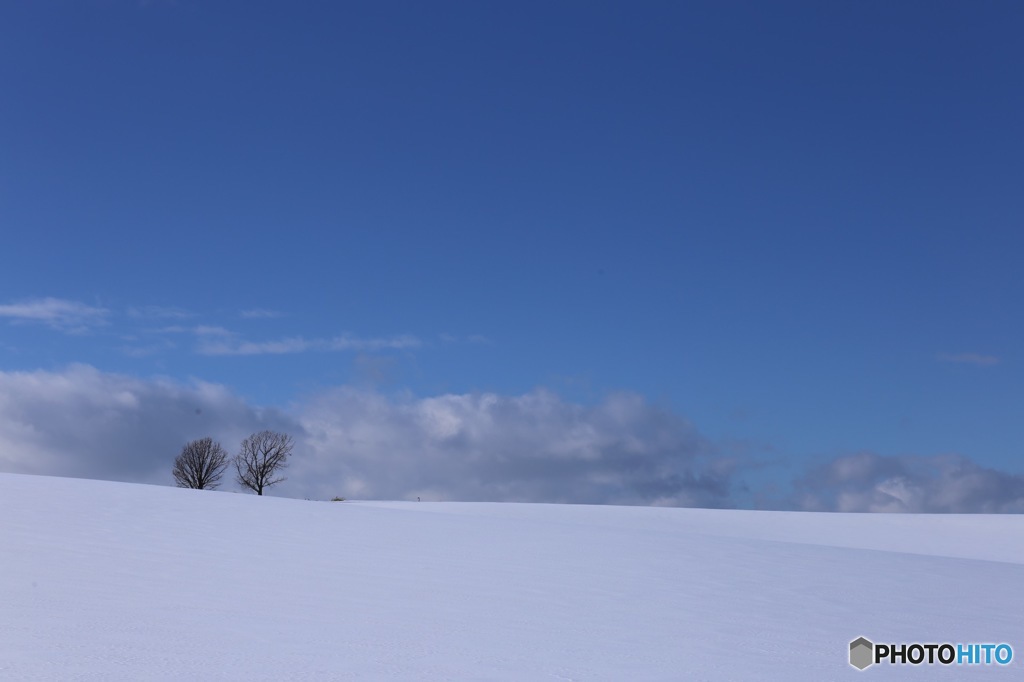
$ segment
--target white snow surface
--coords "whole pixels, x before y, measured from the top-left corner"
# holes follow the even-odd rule
[[[541,504],[310,501],[97,481],[0,474],[0,680],[616,680],[708,680],[975,679],[1020,679],[1024,660],[1024,516],[829,514]],[[862,635],[877,642],[1007,642],[1014,646],[1015,660],[1007,667],[877,666],[859,672],[847,663],[849,641]]]

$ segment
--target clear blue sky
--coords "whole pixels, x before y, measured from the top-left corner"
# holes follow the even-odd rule
[[[984,467],[1019,474],[1024,428],[1022,225],[1024,221],[1024,6],[1013,2],[578,2],[97,2],[6,2],[0,8],[0,371],[53,373],[79,362],[111,375],[219,383],[252,406],[281,408],[338,385],[419,397],[484,393],[513,397],[544,387],[573,405],[597,405],[611,392],[628,391],[683,418],[725,451],[753,453],[795,468],[862,451],[885,457],[959,454]]]

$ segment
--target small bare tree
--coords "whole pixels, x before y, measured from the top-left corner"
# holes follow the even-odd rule
[[[186,444],[174,462],[172,473],[178,487],[197,489],[214,489],[218,486],[222,476],[228,464],[228,455],[221,445],[209,437],[191,441]]]
[[[265,488],[286,480],[278,475],[280,470],[287,467],[287,460],[293,448],[293,440],[286,434],[266,430],[253,434],[242,441],[239,453],[234,459],[238,482],[241,486],[254,492],[258,495],[262,495]]]

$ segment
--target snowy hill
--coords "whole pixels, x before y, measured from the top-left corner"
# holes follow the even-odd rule
[[[1024,602],[1024,518],[1017,516],[919,516],[817,514],[623,507],[470,503],[317,502],[83,480],[0,474],[0,680],[778,680],[893,679],[923,674],[944,679],[1016,678],[1024,665],[1024,641],[1020,628]],[[927,670],[881,665],[859,672],[847,663],[849,641],[861,635],[882,642],[1010,642],[1017,657],[1006,667],[935,666]]]

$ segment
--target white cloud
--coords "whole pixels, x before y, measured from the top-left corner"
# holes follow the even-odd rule
[[[804,509],[849,512],[875,512],[1024,513],[1024,476],[985,468],[965,457],[957,455],[923,456],[882,456],[868,451],[837,458],[806,474],[797,484],[796,507]]]
[[[630,394],[613,395],[595,407],[573,404],[541,389],[518,397],[491,394],[391,397],[347,386],[322,393],[286,413],[253,407],[222,386],[199,382],[184,384],[101,372],[78,364],[60,372],[0,372],[0,471],[170,483],[170,465],[185,441],[209,435],[233,452],[243,436],[263,428],[285,430],[298,442],[280,494],[313,498],[346,497],[505,500],[646,503],[728,506],[731,465],[708,460],[707,445],[687,421]]]
[[[293,337],[276,340],[255,342],[236,339],[202,340],[197,348],[197,352],[204,355],[223,356],[239,356],[273,354],[291,354],[309,351],[375,351],[389,349],[405,349],[417,347],[421,344],[416,337],[408,335],[380,338],[362,338],[346,334],[330,339],[307,339],[303,337]]]
[[[233,335],[233,333],[225,328],[218,326],[204,325],[200,325],[190,329],[193,333],[199,336],[211,336],[228,337]]]
[[[311,343],[299,337],[280,340],[261,342],[250,342],[238,340],[203,340],[197,348],[197,352],[204,355],[219,356],[239,356],[273,354],[287,354],[304,352],[312,347]]]
[[[295,454],[276,495],[315,498],[435,499],[643,504],[715,507],[735,506],[737,495],[758,494],[745,488],[740,475],[759,464],[746,456],[723,457],[726,448],[707,442],[684,418],[630,393],[611,394],[595,405],[572,403],[542,389],[515,396],[493,394],[391,395],[345,386],[319,393],[285,410],[254,407],[225,387],[200,381],[185,383],[108,373],[77,364],[61,371],[0,372],[0,471],[171,484],[170,466],[186,441],[210,435],[233,453],[244,436],[265,428],[289,432],[296,440]],[[799,477],[787,507],[812,510],[880,512],[1024,512],[1024,476],[988,469],[963,456],[895,457],[863,453],[837,458]]]
[[[417,337],[410,335],[399,335],[388,337],[360,337],[346,333],[333,338],[308,338],[299,336],[263,341],[251,341],[240,338],[237,334],[221,326],[209,325],[184,326],[173,325],[151,330],[156,333],[169,334],[191,334],[198,338],[196,352],[202,355],[215,356],[244,356],[293,354],[311,351],[373,351],[407,349],[419,347],[421,343]]]
[[[329,350],[342,351],[355,350],[372,351],[390,349],[406,349],[418,347],[422,344],[417,337],[410,335],[401,335],[384,338],[360,338],[345,334],[326,341],[326,346]]]
[[[81,332],[105,322],[110,311],[106,309],[87,305],[76,301],[48,297],[19,302],[0,306],[0,317],[4,317],[16,322],[44,324],[54,329],[69,332]]]
[[[193,334],[197,336],[218,336],[229,337],[235,335],[231,331],[221,326],[205,325],[186,326],[178,325],[172,325],[150,331],[160,334]]]
[[[128,376],[101,372],[87,365],[75,365],[59,372],[0,372],[0,470],[18,473],[33,473],[145,482],[170,483],[170,464],[186,441],[209,435],[221,441],[231,451],[250,432],[263,428],[279,428],[296,432],[301,430],[295,421],[276,411],[255,409],[223,387],[203,382],[184,384],[161,380],[144,380]]]
[[[999,363],[1000,359],[996,356],[974,353],[964,353],[954,354],[940,353],[935,357],[942,362],[965,364],[969,364],[979,366],[992,366]]]
[[[449,499],[597,503],[652,503],[706,506],[730,506],[731,463],[709,459],[709,446],[685,419],[650,405],[634,394],[615,394],[594,407],[566,402],[544,389],[518,396],[480,394],[398,399],[346,387],[325,392],[303,405],[298,417],[307,435],[305,459],[293,472],[293,482],[317,498],[338,494],[348,497]]]
[[[271,319],[284,317],[284,313],[273,310],[258,308],[253,308],[255,309],[244,310],[239,313],[239,316],[244,319]]]
[[[194,314],[181,308],[162,306],[140,306],[136,307],[130,307],[126,312],[129,317],[141,319],[187,319],[195,316]]]

